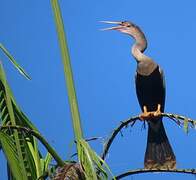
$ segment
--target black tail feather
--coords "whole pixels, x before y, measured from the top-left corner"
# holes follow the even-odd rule
[[[176,159],[173,151],[168,139],[163,125],[162,120],[152,120],[147,124],[149,124],[148,133],[147,146],[145,156],[145,160],[144,164],[146,169],[155,169],[153,168],[162,169],[175,169],[176,167]]]

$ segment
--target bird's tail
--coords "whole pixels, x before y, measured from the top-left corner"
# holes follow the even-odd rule
[[[161,118],[160,120],[150,121],[149,122],[147,145],[146,151],[145,154],[145,160],[144,164],[146,169],[175,169],[176,167],[176,159],[173,151],[166,134]]]

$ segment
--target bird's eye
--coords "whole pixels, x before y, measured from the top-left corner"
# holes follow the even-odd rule
[[[134,26],[135,25],[127,21],[123,21],[121,22],[123,26],[130,27]]]
[[[127,21],[123,21],[122,24],[124,26],[129,27],[129,23]]]
[[[126,24],[126,21],[122,21],[121,24],[124,25]]]

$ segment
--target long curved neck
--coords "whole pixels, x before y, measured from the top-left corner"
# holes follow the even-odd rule
[[[138,64],[137,68],[137,72],[138,72],[143,75],[148,75],[153,72],[153,71],[157,66],[157,64],[149,57],[144,54],[143,53],[147,47],[147,41],[144,34],[140,29],[140,28],[136,26],[131,30],[130,34],[136,41],[134,45],[133,45],[131,50],[132,54],[136,60]]]
[[[133,26],[135,27],[131,30],[130,34],[136,41],[133,47],[133,48],[137,48],[139,51],[143,53],[147,47],[147,42],[146,38],[144,34],[138,26]]]
[[[144,34],[138,26],[134,26],[130,32],[130,34],[135,40],[136,41],[134,45],[133,45],[131,50],[132,54],[136,60],[136,61],[140,62],[138,61],[145,61],[146,57],[148,57],[143,54],[143,53],[147,47],[147,42],[146,38]]]

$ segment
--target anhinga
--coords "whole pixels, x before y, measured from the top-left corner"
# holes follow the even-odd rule
[[[148,132],[147,145],[145,155],[144,165],[146,169],[174,169],[176,166],[176,160],[173,151],[166,134],[160,114],[162,112],[164,112],[165,96],[165,88],[163,71],[160,68],[158,64],[154,62],[151,58],[143,54],[147,46],[147,41],[144,34],[139,27],[134,24],[130,22],[125,21],[123,22],[103,21],[104,23],[115,24],[119,26],[103,29],[104,30],[116,30],[129,35],[133,37],[136,41],[131,50],[132,54],[136,60],[137,64],[136,75],[135,80],[137,97],[141,108],[143,112],[140,116],[141,120],[146,120],[148,123]]]

